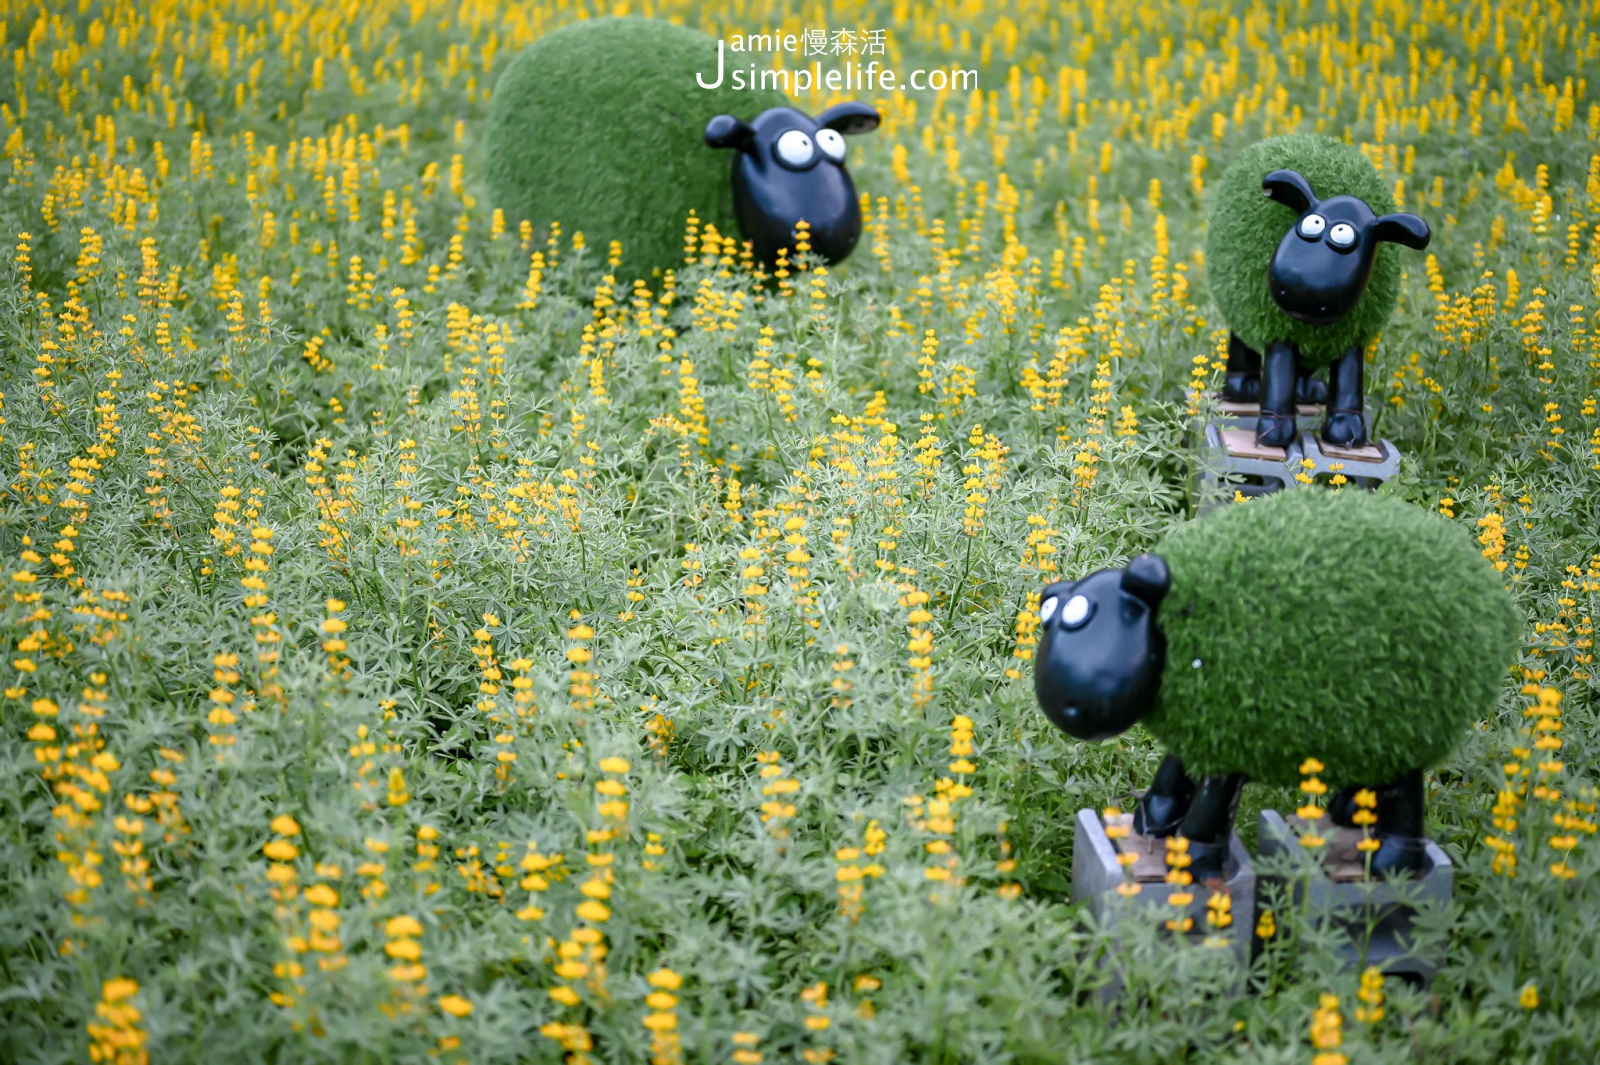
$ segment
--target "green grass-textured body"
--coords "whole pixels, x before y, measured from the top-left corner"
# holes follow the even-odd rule
[[[729,154],[709,148],[702,139],[707,121],[723,112],[748,120],[767,108],[791,105],[781,91],[735,91],[730,77],[716,90],[701,89],[695,74],[716,77],[716,42],[698,31],[660,21],[637,18],[602,18],[576,22],[538,39],[508,65],[495,90],[487,124],[485,177],[494,205],[504,209],[510,224],[526,219],[540,229],[558,221],[566,233],[583,232],[588,244],[603,252],[612,239],[623,243],[624,259],[634,270],[673,266],[682,261],[684,224],[691,209],[726,235],[739,235],[733,214]]]
[[[1180,527],[1156,547],[1172,570],[1172,588],[1159,613],[1168,641],[1168,663],[1157,706],[1144,722],[1196,774],[1237,771],[1265,783],[1293,784],[1303,759],[1314,756],[1326,766],[1324,777],[1333,784],[1382,784],[1413,768],[1428,768],[1448,755],[1469,723],[1493,710],[1523,621],[1497,574],[1461,528],[1430,512],[1366,492],[1305,490],[1281,492]]]
[[[1349,314],[1335,322],[1321,325],[1295,321],[1272,300],[1267,283],[1267,267],[1278,245],[1298,216],[1291,208],[1263,195],[1261,180],[1274,169],[1293,169],[1305,176],[1320,200],[1347,194],[1364,200],[1377,216],[1395,211],[1392,194],[1370,162],[1353,148],[1328,136],[1296,134],[1265,139],[1243,150],[1222,175],[1210,209],[1206,249],[1207,274],[1213,297],[1231,331],[1258,353],[1273,341],[1289,341],[1299,348],[1303,369],[1314,370],[1328,365],[1352,345],[1364,347],[1379,333],[1393,311],[1398,296],[1401,267],[1398,246],[1380,243],[1368,287]]]

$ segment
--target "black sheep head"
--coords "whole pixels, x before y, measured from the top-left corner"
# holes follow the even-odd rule
[[[1368,285],[1379,242],[1395,242],[1420,251],[1428,246],[1431,235],[1426,221],[1411,213],[1396,213],[1377,217],[1363,200],[1346,194],[1319,201],[1307,180],[1295,170],[1275,170],[1262,180],[1265,195],[1294,209],[1299,217],[1279,244],[1268,266],[1268,287],[1274,301],[1291,317],[1305,323],[1326,324],[1339,320],[1354,307]]]
[[[1134,558],[1124,570],[1101,570],[1074,582],[1060,582],[1045,588],[1040,600],[1041,631],[1035,662],[1035,692],[1040,706],[1052,723],[1076,739],[1094,741],[1125,731],[1153,705],[1166,664],[1166,639],[1157,622],[1157,608],[1171,586],[1168,564],[1159,555],[1147,554]]]
[[[811,249],[829,263],[841,261],[852,252],[861,231],[861,215],[855,187],[844,163],[846,152],[844,135],[868,132],[879,126],[880,116],[874,108],[856,101],[833,106],[812,119],[799,110],[785,107],[766,110],[748,124],[730,115],[717,115],[706,125],[705,140],[710,147],[734,149],[732,173],[735,214],[744,237],[752,242],[756,257],[771,266],[781,248],[794,254],[796,224],[803,219],[808,224]]]

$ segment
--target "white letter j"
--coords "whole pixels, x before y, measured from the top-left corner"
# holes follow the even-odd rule
[[[702,89],[716,89],[722,84],[724,75],[723,64],[723,42],[720,38],[717,42],[717,63],[718,71],[716,80],[709,84],[704,81],[701,73],[697,72],[695,76],[698,84]]]

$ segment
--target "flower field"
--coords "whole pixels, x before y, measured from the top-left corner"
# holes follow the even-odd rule
[[[549,219],[522,225],[495,212],[481,183],[482,128],[499,71],[546,30],[603,12],[586,1],[0,0],[5,187],[0,192],[0,529],[6,649],[0,719],[0,1060],[22,1062],[1173,1062],[1588,1062],[1600,1044],[1600,745],[1593,629],[1600,591],[1600,85],[1600,2],[1228,0],[634,4],[712,34],[883,28],[888,66],[975,68],[980,89],[870,94],[885,124],[850,144],[865,231],[850,261],[827,269],[806,254],[762,271],[736,237],[686,218],[683,259],[664,273]],[[1122,562],[1198,511],[1194,425],[1221,381],[1227,336],[1208,294],[1203,248],[1209,190],[1239,148],[1290,130],[1327,132],[1356,144],[1435,236],[1425,255],[1406,251],[1400,308],[1367,358],[1368,407],[1405,459],[1389,491],[1460,523],[1504,576],[1529,622],[1499,705],[1428,778],[1430,833],[1457,863],[1454,902],[1419,923],[1448,959],[1426,990],[1337,963],[1337,942],[1288,906],[1268,906],[1248,980],[1208,940],[1233,920],[1223,905],[1190,937],[1149,920],[1108,933],[1069,900],[1075,812],[1130,804],[1162,753],[1140,728],[1095,747],[1069,742],[1035,708],[1031,661],[1043,584]],[[1260,807],[1293,810],[1304,795],[1253,787],[1238,820],[1250,843]]]

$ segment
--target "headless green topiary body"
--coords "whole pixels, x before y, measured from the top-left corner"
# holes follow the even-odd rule
[[[1395,211],[1392,195],[1370,162],[1352,147],[1324,135],[1296,134],[1262,140],[1241,151],[1219,180],[1209,215],[1206,254],[1207,274],[1212,295],[1228,326],[1244,343],[1260,353],[1270,341],[1288,341],[1300,348],[1302,369],[1309,371],[1326,367],[1351,346],[1365,347],[1381,330],[1392,313],[1398,296],[1401,266],[1396,245],[1380,244],[1368,286],[1351,312],[1337,322],[1321,325],[1299,322],[1289,316],[1272,300],[1267,283],[1267,267],[1278,245],[1298,216],[1292,209],[1263,195],[1261,179],[1276,169],[1294,169],[1308,179],[1319,200],[1346,194],[1361,198],[1379,216]]]
[[[541,230],[555,220],[568,235],[582,230],[587,244],[603,253],[612,239],[623,242],[624,260],[640,272],[681,263],[685,221],[691,209],[726,235],[739,235],[733,214],[729,156],[704,144],[704,130],[710,118],[725,112],[747,120],[769,108],[793,105],[781,92],[733,90],[730,75],[717,90],[701,89],[695,74],[717,77],[716,42],[696,30],[643,18],[601,18],[574,22],[539,39],[508,65],[493,94],[486,135],[486,180],[493,204],[503,209],[511,225],[526,219]]]
[[[1450,754],[1467,725],[1492,710],[1517,647],[1522,619],[1498,575],[1477,550],[1469,534],[1434,513],[1367,492],[1307,490],[1277,492],[1180,527],[1155,548],[1172,570],[1172,587],[1158,614],[1168,641],[1168,661],[1157,702],[1143,722],[1194,775],[1234,771],[1268,784],[1294,784],[1301,761],[1312,756],[1325,764],[1323,778],[1333,785],[1381,785],[1409,770],[1430,767]]]

